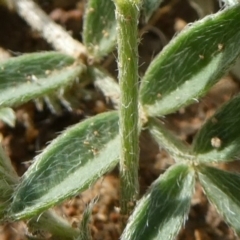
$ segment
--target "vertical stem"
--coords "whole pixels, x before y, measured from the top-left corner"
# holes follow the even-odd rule
[[[120,171],[121,193],[121,208],[122,214],[127,215],[130,213],[138,196],[139,189],[138,176],[138,160],[139,156],[138,133],[138,64],[138,29],[137,29],[139,14],[139,0],[115,0],[116,6],[116,15],[118,31],[118,65],[119,73],[120,95],[120,103],[119,112],[120,110],[119,122],[121,141]]]

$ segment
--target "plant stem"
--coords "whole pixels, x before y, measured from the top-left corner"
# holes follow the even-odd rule
[[[116,14],[118,33],[118,65],[119,73],[120,95],[120,103],[119,110],[120,114],[119,119],[119,124],[121,140],[120,172],[121,192],[121,208],[122,214],[127,215],[130,213],[138,196],[139,189],[138,176],[138,164],[139,152],[138,137],[139,133],[138,120],[139,120],[138,113],[138,29],[137,29],[139,14],[139,10],[137,4],[139,5],[139,1],[121,0],[115,0],[116,6]]]
[[[38,5],[31,0],[12,0],[15,9],[22,18],[30,25],[32,29],[36,30],[41,33],[42,37],[46,39],[50,44],[54,46],[55,49],[67,54],[76,58],[84,58],[87,52],[86,48],[79,42],[75,40],[60,26],[50,19],[44,11],[38,7]]]

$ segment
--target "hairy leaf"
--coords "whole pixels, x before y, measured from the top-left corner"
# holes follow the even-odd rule
[[[140,98],[143,106],[147,114],[151,116],[165,115],[173,112],[184,106],[188,105],[207,92],[210,87],[214,84],[223,76],[240,53],[239,41],[240,37],[240,24],[238,24],[240,17],[240,4],[218,13],[207,17],[189,26],[179,34],[176,38],[172,40],[156,58],[149,67],[142,81],[140,92]]]
[[[79,235],[79,229],[73,228],[68,220],[58,215],[55,210],[49,210],[44,212],[39,215],[37,215],[30,219],[27,224],[28,228],[28,232],[30,232],[34,234],[32,235],[37,235],[34,233],[44,232],[48,231],[47,232],[51,233],[52,237],[52,239],[58,239],[71,240]],[[38,233],[39,237],[42,235]]]
[[[155,240],[159,239],[170,240],[175,239],[176,236],[187,217],[190,206],[191,197],[193,193],[195,180],[194,171],[184,164],[176,164],[170,168],[154,182],[148,193],[140,200],[131,217],[121,238],[123,240]]]
[[[239,154],[240,154],[240,117],[240,95],[239,95],[228,102],[217,111],[204,125],[197,135],[194,140],[193,146],[193,150],[197,155],[197,161],[201,162],[218,161],[227,161],[231,160]]]
[[[92,240],[91,234],[90,223],[91,218],[92,214],[93,208],[95,205],[97,201],[97,199],[93,199],[86,207],[85,205],[85,210],[84,210],[81,222],[79,228],[80,229],[80,233],[77,239],[75,240]]]
[[[209,199],[215,206],[220,214],[223,216],[227,223],[231,225],[235,229],[236,233],[240,236],[240,200],[239,196],[240,188],[240,173],[232,173],[217,169],[213,167],[201,166],[198,174],[200,182],[202,185],[206,194]]]
[[[222,2],[226,7],[235,5],[239,3],[239,0],[219,0],[220,4]]]
[[[9,206],[12,195],[15,189],[15,187],[19,180],[18,176],[13,167],[11,163],[11,161],[5,152],[1,145],[0,146],[0,194],[0,223],[6,211],[8,206]]]
[[[186,161],[186,159],[190,159],[194,157],[190,154],[190,148],[183,142],[179,139],[162,124],[161,122],[154,118],[150,118],[148,122],[148,128],[151,134],[156,141],[159,145],[161,147],[165,148],[174,158],[177,161],[181,160]]]
[[[82,65],[73,66],[74,62],[74,59],[66,55],[55,52],[47,52],[43,53],[36,53],[23,55],[19,57],[12,58],[7,61],[0,63],[0,107],[8,106],[19,105],[37,97],[39,97],[52,92],[60,88],[70,84],[77,78],[84,69]]]
[[[119,103],[120,91],[119,84],[115,81],[113,77],[111,76],[105,71],[103,69],[94,67],[95,68],[88,68],[90,74],[93,80],[95,86],[101,90],[106,98],[107,101],[111,100],[112,103],[115,108],[118,108]]]
[[[115,11],[115,6],[112,0],[106,0],[102,1],[96,0],[89,0],[86,7],[84,20],[83,33],[83,43],[87,46],[89,53],[93,55],[96,59],[100,59],[111,51],[112,51],[116,43],[116,38],[117,32],[116,28]]]
[[[11,108],[1,108],[0,111],[0,120],[1,120],[7,124],[8,125],[12,127],[16,126],[15,125],[16,120],[16,116],[14,110]]]
[[[65,199],[73,196],[86,189],[99,178],[108,171],[114,168],[118,162],[119,152],[118,119],[118,112],[110,112],[108,113],[100,114],[84,121],[66,130],[49,145],[41,154],[37,156],[34,163],[24,175],[21,182],[16,191],[11,208],[10,215],[15,219],[27,218],[40,212],[56,204]]]

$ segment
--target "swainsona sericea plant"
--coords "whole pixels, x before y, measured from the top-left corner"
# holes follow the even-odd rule
[[[134,240],[175,239],[188,214],[196,180],[200,182],[207,197],[230,226],[240,235],[240,200],[239,196],[240,174],[224,171],[210,164],[232,161],[240,152],[240,94],[234,97],[217,110],[215,114],[207,120],[195,137],[191,146],[187,145],[161,123],[160,117],[170,114],[190,104],[207,93],[212,86],[228,71],[240,54],[240,4],[236,1],[225,1],[225,8],[219,12],[208,16],[188,26],[171,41],[151,63],[141,80],[139,88],[138,63],[138,44],[139,40],[137,27],[141,10],[147,22],[162,1],[142,0],[88,0],[85,11],[83,33],[83,46],[75,41],[68,35],[64,35],[71,43],[70,47],[65,49],[56,43],[59,39],[49,38],[43,29],[35,27],[57,50],[66,51],[63,53],[55,51],[39,53],[25,54],[0,63],[0,117],[6,121],[14,117],[12,107],[18,106],[28,101],[43,98],[48,101],[48,105],[54,110],[56,106],[56,99],[64,99],[64,93],[74,84],[79,84],[90,78],[113,103],[116,109],[87,119],[65,130],[40,153],[35,158],[34,162],[21,178],[18,177],[3,148],[0,148],[0,214],[2,222],[29,219],[28,225],[31,229],[48,231],[57,239],[91,239],[88,227],[92,206],[86,209],[82,222],[78,228],[74,228],[49,208],[89,188],[94,182],[119,164],[121,188],[121,210],[123,215],[130,215],[122,234],[121,240]],[[143,128],[148,130],[157,143],[168,151],[176,162],[153,183],[144,196],[138,200],[138,161],[139,151],[138,138]],[[61,34],[66,32],[54,23],[30,0],[19,0],[12,3],[17,12],[27,21],[32,24],[24,14],[24,7],[39,9],[29,12],[49,22],[50,26]],[[118,54],[119,86],[112,77],[97,64],[117,46]],[[116,98],[119,93],[121,99]]]

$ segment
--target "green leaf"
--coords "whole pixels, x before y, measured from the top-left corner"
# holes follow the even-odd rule
[[[53,210],[49,210],[44,212],[39,215],[37,215],[32,218],[27,222],[28,230],[29,233],[33,233],[34,236],[36,232],[37,233],[42,232],[47,232],[51,233],[52,237],[52,239],[56,239],[73,240],[73,238],[78,236],[79,234],[79,229],[73,228],[70,223],[67,219],[60,216]],[[39,237],[42,235],[38,233]]]
[[[226,7],[228,6],[232,6],[238,4],[239,2],[239,0],[221,0],[219,1],[224,3]]]
[[[28,54],[18,57],[10,59],[0,64],[0,107],[20,105],[34,98],[39,97],[52,92],[60,88],[71,84],[80,74],[85,68],[81,65],[74,66],[74,59],[61,53],[53,52],[47,52],[43,53],[38,53]]]
[[[16,116],[14,110],[11,108],[1,108],[0,111],[0,120],[1,120],[7,124],[8,125],[12,127],[16,126],[15,125],[16,120]]]
[[[115,108],[117,109],[119,104],[120,93],[120,89],[119,85],[112,76],[109,75],[104,69],[93,67],[94,68],[89,67],[88,70],[90,75],[93,80],[95,86],[101,90],[106,98],[107,102],[108,101],[110,100]]]
[[[74,239],[77,240],[92,240],[90,225],[91,218],[92,214],[93,208],[95,205],[97,201],[97,199],[94,199],[86,206],[85,207],[82,218],[79,228],[80,229],[78,238]]]
[[[86,7],[84,19],[83,34],[83,43],[87,46],[89,53],[93,55],[96,59],[100,59],[111,51],[112,51],[116,43],[116,37],[117,33],[115,15],[115,6],[112,0],[106,0],[102,1],[96,0],[89,0]]]
[[[86,189],[105,173],[113,169],[118,162],[119,155],[118,112],[110,112],[108,113],[100,114],[84,121],[66,130],[49,145],[41,154],[37,156],[34,163],[24,175],[20,184],[15,192],[10,212],[11,217],[14,219],[28,218],[64,200],[77,194]]]
[[[240,154],[240,117],[240,94],[224,105],[206,122],[197,135],[194,140],[193,146],[193,150],[197,156],[196,160],[200,162],[221,161],[227,161],[232,160],[236,155]]]
[[[207,196],[212,203],[217,209],[220,214],[224,217],[225,221],[233,227],[238,235],[240,236],[240,199],[239,195],[240,189],[240,174],[227,172],[222,170],[217,169],[213,167],[203,166],[198,168],[199,172],[198,174],[200,183],[201,183]]]
[[[186,28],[174,39],[170,42],[152,63],[149,67],[142,81],[140,92],[140,99],[145,110],[149,116],[156,116],[169,114],[193,102],[208,91],[210,87],[214,84],[223,76],[240,53],[239,41],[240,37],[240,26],[239,22],[240,16],[240,5],[237,5],[216,14],[208,16]]]
[[[155,10],[156,11],[157,9],[163,1],[164,0],[144,0],[143,3],[143,10],[145,18],[145,22],[149,22],[148,21],[151,17]]]
[[[179,161],[181,160],[186,161],[186,159],[192,159],[193,157],[190,149],[184,142],[179,139],[170,131],[158,120],[154,118],[149,118],[148,123],[148,127],[149,131],[155,140],[159,145],[159,146],[164,148],[165,149],[173,156],[175,161]]]
[[[13,167],[11,163],[11,161],[5,152],[1,145],[0,146],[0,194],[0,223],[4,216],[7,208],[9,206],[12,195],[15,189],[15,187],[19,180],[18,176]]]
[[[140,200],[133,213],[121,238],[123,240],[155,240],[159,239],[170,240],[175,238],[186,218],[190,207],[191,197],[193,193],[195,181],[194,171],[185,164],[175,164],[156,180],[147,194]]]

